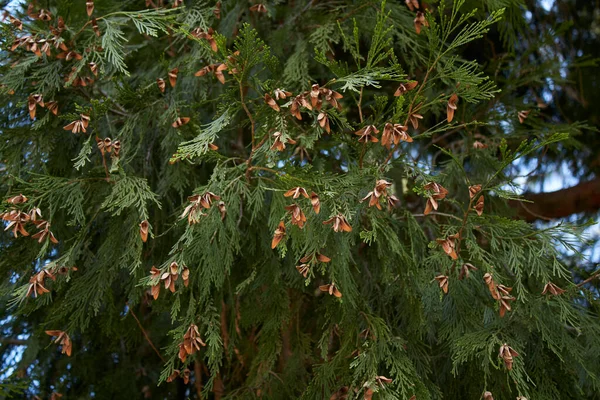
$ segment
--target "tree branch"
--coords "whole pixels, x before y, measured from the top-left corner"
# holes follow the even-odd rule
[[[523,197],[527,200],[532,201],[526,203],[512,199],[508,204],[518,209],[519,217],[529,222],[532,222],[539,219],[546,219],[546,220],[566,217],[573,214],[585,212],[593,212],[600,209],[600,177],[569,188],[562,189],[557,191],[544,193],[526,193]]]

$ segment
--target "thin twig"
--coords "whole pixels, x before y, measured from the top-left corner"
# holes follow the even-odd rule
[[[577,283],[577,287],[581,287],[595,279],[599,277],[600,275],[600,271],[598,271],[594,273],[589,277],[583,281],[578,284]]]
[[[138,318],[133,310],[128,303],[127,301],[126,304],[127,305],[132,316],[133,316],[147,341],[155,352],[159,357],[162,361],[164,364],[166,361],[157,349],[149,337],[147,333],[141,324]]]
[[[106,176],[106,181],[109,182],[110,182],[110,176],[109,172],[105,158],[105,154],[103,153],[102,153],[102,159],[105,172]]]
[[[440,212],[433,211],[428,214],[429,215],[437,215],[444,216],[446,217],[455,219],[462,222],[462,219],[454,215]],[[425,217],[428,215],[422,214],[410,214],[414,217]]]
[[[362,125],[363,121],[362,106],[362,102],[364,86],[362,88],[361,86],[360,94],[358,102],[358,107],[360,122]]]
[[[196,389],[197,395],[199,400],[203,399],[202,392],[202,373],[200,365],[200,363],[197,359],[194,363],[194,367],[195,377],[194,384]]]

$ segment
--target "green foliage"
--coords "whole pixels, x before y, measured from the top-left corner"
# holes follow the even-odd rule
[[[9,21],[2,25],[1,101],[0,184],[7,200],[0,207],[7,227],[18,213],[27,237],[14,223],[0,237],[0,326],[5,337],[27,337],[19,362],[0,341],[1,361],[14,369],[0,386],[0,395],[21,391],[44,398],[57,391],[69,398],[166,398],[279,399],[366,398],[405,399],[479,398],[488,390],[497,398],[594,398],[600,390],[600,332],[597,289],[576,282],[563,254],[580,255],[584,225],[561,223],[544,227],[519,220],[513,202],[527,202],[519,189],[520,175],[513,169],[518,162],[579,145],[577,137],[590,123],[556,124],[516,94],[539,85],[550,62],[533,67],[531,73],[512,76],[521,55],[509,49],[489,63],[468,56],[501,28],[500,42],[516,45],[515,37],[501,24],[522,22],[522,1],[441,1],[430,4],[420,34],[415,33],[415,13],[402,2],[219,2],[189,1],[179,7],[146,7],[142,1],[97,0],[93,14],[101,31],[98,38],[81,2],[48,1],[52,21],[33,19],[22,9],[23,32]],[[55,47],[38,56],[24,43],[11,50],[14,38],[29,36],[65,45],[82,57],[67,61]],[[73,343],[71,359],[50,342],[45,330],[64,330]],[[505,343],[519,353],[511,366],[497,354]],[[191,325],[195,325],[205,346],[189,347]],[[390,125],[402,141],[382,146]],[[566,292],[553,296],[543,289],[550,281]],[[453,93],[459,98],[451,123],[448,110]],[[62,16],[68,28],[56,35],[56,17]],[[58,102],[58,116],[47,109],[50,100]],[[57,243],[37,233],[46,229],[55,235]],[[517,111],[530,110],[525,121],[518,122]],[[371,138],[362,136],[370,125],[377,128]],[[75,121],[87,130],[64,129]],[[490,282],[506,296],[500,301]],[[46,105],[32,103],[40,93]],[[470,196],[472,185],[481,185],[480,191]]]

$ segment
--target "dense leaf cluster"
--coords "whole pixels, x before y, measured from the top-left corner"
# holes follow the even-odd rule
[[[578,252],[582,227],[564,224],[541,230],[518,219],[506,200],[519,200],[513,167],[519,159],[541,157],[574,143],[586,124],[559,124],[540,117],[544,106],[514,93],[515,87],[533,86],[540,75],[553,73],[539,66],[526,76],[510,65],[521,62],[518,37],[527,28],[521,1],[433,1],[426,7],[418,2],[326,1],[249,3],[244,1],[97,1],[57,1],[27,3],[2,23],[0,181],[6,199],[0,207],[6,231],[0,236],[0,318],[2,362],[7,366],[0,392],[46,396],[56,391],[70,397],[226,398],[389,399],[491,398],[565,399],[595,398],[600,391],[600,329],[597,294],[576,282],[561,261],[561,249]],[[465,56],[465,49],[484,45],[491,35],[513,50],[485,65]],[[72,345],[72,356],[64,355],[44,330]],[[47,235],[33,235],[45,228],[59,240],[55,245]]]

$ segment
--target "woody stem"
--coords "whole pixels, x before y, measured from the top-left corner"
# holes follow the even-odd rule
[[[166,362],[162,355],[160,353],[154,345],[147,333],[141,324],[138,318],[133,310],[126,301],[127,307],[128,305],[129,310],[136,321],[145,338],[152,348],[162,361],[164,363]]]
[[[105,172],[106,176],[106,181],[109,182],[110,182],[110,176],[107,165],[105,158],[105,153],[102,153],[102,159]]]
[[[599,277],[600,275],[600,271],[596,271],[596,272],[586,279],[578,284],[577,283],[577,287],[581,287],[595,279]]]
[[[264,143],[264,139],[255,147],[255,123],[253,118],[245,102],[244,94],[244,90],[242,81],[240,79],[239,85],[241,104],[251,124],[251,151],[249,156],[246,162],[247,167],[245,176],[247,181],[251,180],[250,179],[250,174],[251,168],[252,158],[256,149]]]
[[[470,199],[467,209],[464,214],[461,226],[458,232],[458,237],[457,242],[458,240],[456,252],[458,253],[460,251],[460,247],[462,239],[462,233],[466,226],[468,215],[472,208],[473,200],[476,198],[474,197]]]
[[[360,94],[358,102],[358,109],[360,121],[360,123],[363,123],[362,104],[363,93],[364,87],[361,87]]]

